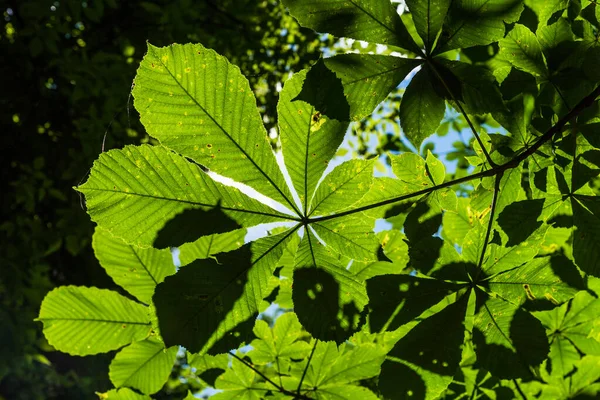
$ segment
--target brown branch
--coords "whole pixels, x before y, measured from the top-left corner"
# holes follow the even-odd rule
[[[464,177],[450,181],[415,192],[398,196],[393,198],[339,213],[331,215],[310,218],[304,223],[306,224],[314,222],[323,221],[345,216],[405,200],[430,193],[435,191],[481,178],[486,177],[495,176],[505,171],[516,167],[523,161],[536,152],[544,144],[552,139],[555,134],[561,132],[568,122],[579,115],[584,110],[593,104],[596,98],[600,96],[600,85],[594,91],[584,98],[568,113],[558,121],[547,131],[531,146],[508,162],[490,169]]]

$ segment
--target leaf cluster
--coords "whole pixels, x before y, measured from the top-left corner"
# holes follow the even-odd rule
[[[596,3],[554,2],[550,11],[531,1],[406,1],[410,14],[401,18],[387,0],[308,1],[288,0],[283,2],[300,24],[319,32],[380,44],[395,51],[385,54],[356,53],[335,55],[289,77],[277,101],[280,149],[274,154],[247,79],[225,58],[199,44],[149,47],[135,78],[134,104],[149,135],[158,140],[156,145],[129,146],[100,154],[86,183],[76,188],[85,195],[89,214],[97,226],[93,247],[109,275],[139,301],[102,289],[78,287],[56,288],[43,302],[39,317],[50,344],[71,354],[86,355],[125,347],[112,361],[110,377],[116,387],[132,387],[147,396],[161,389],[181,345],[207,370],[223,370],[214,381],[218,397],[327,399],[402,398],[570,398],[598,394],[598,339],[596,311],[600,262],[597,177],[600,172],[598,129],[599,78],[591,64],[599,52]],[[350,124],[367,116],[414,70],[398,109],[402,132],[417,147],[438,129],[448,106],[459,112],[474,136],[466,175],[453,176],[431,151],[388,154],[392,176],[374,176],[374,159],[355,158],[329,168]],[[273,326],[255,318],[273,302],[294,310],[277,318]],[[384,218],[394,229],[375,234],[375,220]],[[255,226],[277,223],[264,237],[256,237]],[[168,260],[174,247],[179,250],[179,271]],[[485,120],[494,120],[500,131],[486,128]]]

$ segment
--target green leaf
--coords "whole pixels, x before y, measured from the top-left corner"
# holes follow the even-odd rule
[[[369,343],[361,344],[357,346],[347,345],[341,345],[339,351],[334,342],[317,342],[311,359],[303,361],[296,368],[298,372],[306,371],[302,385],[301,391],[316,389],[317,398],[332,399],[377,399],[375,395],[367,389],[353,385],[354,382],[370,378],[379,374],[380,367],[385,358],[385,354],[381,348]]]
[[[99,395],[101,399],[112,400],[151,400],[150,396],[146,395],[139,394],[136,392],[128,388],[122,388],[118,389],[114,389],[107,392]]]
[[[445,103],[444,99],[438,96],[431,83],[433,75],[428,66],[424,66],[412,79],[403,95],[400,107],[400,122],[403,130],[407,138],[419,149],[422,143],[426,138],[435,133],[445,113]]]
[[[393,262],[395,266],[394,270],[399,273],[406,267],[409,261],[408,248],[406,241],[406,236],[402,233],[396,230],[390,230],[392,231],[381,232],[379,235],[385,256]]]
[[[459,198],[458,203],[457,211],[448,211],[443,214],[443,238],[452,243],[462,247],[463,240],[472,227],[473,219],[475,216],[469,205],[469,200],[465,198]]]
[[[91,355],[115,350],[134,341],[142,340],[150,334],[151,326],[147,307],[132,301],[110,290],[84,287],[64,286],[53,290],[43,299],[38,320],[44,324],[44,334],[49,343],[58,350],[73,355]]]
[[[216,259],[198,260],[184,267],[176,274],[168,278],[157,287],[153,298],[156,308],[161,335],[168,346],[181,345],[193,353],[208,349],[239,325],[242,324],[236,332],[238,342],[243,339],[239,335],[248,335],[251,328],[241,323],[248,322],[260,311],[263,300],[267,295],[268,282],[282,254],[286,242],[291,239],[296,230],[289,230],[278,235],[266,237],[232,252],[219,254]]]
[[[545,300],[550,302],[554,305],[560,304],[570,299],[580,290],[586,288],[576,267],[570,260],[563,256],[536,258],[522,266],[500,273],[488,280],[488,287],[491,291],[516,304],[524,304],[526,300],[537,301]]]
[[[143,249],[127,244],[101,228],[95,228],[92,244],[96,257],[109,276],[118,284],[142,302],[149,304],[157,284],[163,281],[167,276],[172,275],[176,272],[171,253],[169,249],[159,250],[152,248]]]
[[[223,57],[199,44],[175,45],[160,48],[150,45],[137,73],[133,92],[136,109],[140,112],[141,120],[149,134],[159,140],[162,144],[220,174],[247,185],[295,210],[291,195],[271,149],[261,117],[256,106],[256,100],[247,80],[241,73],[238,67],[231,64]]]
[[[156,339],[149,338],[143,341],[136,342],[118,352],[110,365],[109,374],[111,381],[115,387],[121,387],[125,386],[140,390],[142,393],[151,394],[158,392],[167,381],[174,365],[178,350],[176,346],[166,349],[163,343]]]
[[[564,341],[574,345],[578,351],[584,354],[600,355],[600,342],[592,337],[591,333],[597,321],[597,317],[600,312],[600,300],[586,292],[582,291],[577,294],[571,301],[553,310],[533,313],[542,323],[546,329],[548,334],[552,341]]]
[[[512,64],[516,68],[540,77],[548,77],[549,74],[545,59],[539,42],[535,35],[526,27],[520,24],[515,24],[513,28],[506,37],[499,42],[501,56]]]
[[[569,4],[569,0],[548,0],[537,4],[536,11],[537,11],[540,25],[547,25],[552,15],[567,8]]]
[[[192,243],[187,243],[179,247],[179,259],[182,267],[198,259],[208,258],[213,255],[224,252],[235,250],[242,246],[245,242],[245,238],[247,233],[246,229],[238,229],[233,231],[221,234],[216,234],[208,236],[204,236]]]
[[[427,161],[417,154],[411,153],[403,153],[399,155],[390,155],[392,170],[396,176],[404,185],[403,193],[417,192],[430,187],[443,183],[445,176],[445,166],[428,152]]]
[[[460,99],[456,99],[465,105],[463,107],[468,114],[478,115],[491,112],[505,111],[506,108],[503,102],[502,96],[498,87],[498,83],[490,70],[486,68],[458,61],[442,60],[440,60],[442,66],[446,68],[460,83]]]
[[[454,283],[441,280],[420,278],[408,275],[383,275],[371,278],[367,282],[367,290],[369,297],[369,321],[371,329],[375,332],[389,330],[394,330],[418,317],[424,312],[437,304],[451,294],[461,289],[465,284]],[[456,264],[453,268],[460,268]]]
[[[539,26],[535,34],[547,61],[548,66],[550,70],[555,70],[571,55],[573,42],[574,38],[570,23],[564,18],[559,18],[556,22],[550,25],[545,25]]]
[[[231,368],[217,378],[215,382],[215,388],[223,391],[210,397],[216,400],[227,400],[231,399],[242,400],[260,400],[265,392],[259,389],[265,389],[265,385],[256,381],[257,375],[255,371],[237,359],[232,359],[231,363]]]
[[[573,245],[573,254],[576,264],[584,271],[594,276],[600,276],[600,198],[596,197],[575,196],[570,200],[573,211],[574,236]]]
[[[301,100],[314,107],[314,111],[320,113],[313,116],[311,111],[311,119],[316,119],[319,123],[319,116],[323,115],[341,122],[350,120],[350,115],[349,106],[344,96],[343,87],[340,80],[325,64],[322,57],[312,66],[306,74],[306,78],[301,90],[291,101]]]
[[[324,116],[308,103],[300,100],[294,100],[308,80],[307,72],[303,71],[295,75],[285,83],[278,104],[279,125],[282,150],[285,164],[303,206],[306,211],[319,180],[343,139],[347,128],[347,124]]]
[[[334,340],[339,343],[344,341],[360,328],[363,322],[361,314],[368,301],[364,282],[346,269],[346,263],[330,250],[318,242],[308,228],[296,255],[293,281],[293,295],[294,309],[303,327],[314,337],[320,340]],[[316,306],[320,312],[315,313]]]
[[[395,344],[382,367],[379,383],[380,390],[386,398],[400,399],[410,397],[424,399],[436,399],[450,384],[459,364],[461,357],[461,345],[464,340],[464,321],[466,312],[468,296],[464,296],[460,300],[447,306],[442,310],[422,320]]]
[[[547,356],[549,347],[544,330],[540,322],[530,314],[518,307],[502,299],[488,296],[478,291],[477,311],[474,318],[473,326],[473,341],[478,360],[483,367],[499,378],[508,379],[519,377],[528,377],[531,373],[529,368],[538,366]]]
[[[342,82],[347,101],[350,106],[351,120],[358,121],[371,114],[375,109],[406,77],[412,70],[421,64],[421,60],[402,58],[384,55],[364,54],[341,54],[324,60],[329,69],[335,72]]]
[[[309,0],[283,0],[284,4],[301,25],[323,33],[329,33],[338,37],[345,37],[375,43],[398,46],[419,54],[420,50],[408,33],[395,9],[389,1],[382,1],[374,2],[367,0],[325,0],[316,2]]]
[[[285,313],[277,318],[272,330],[264,320],[257,320],[253,331],[258,339],[251,342],[252,349],[249,354],[253,363],[261,365],[273,362],[277,362],[281,359],[287,360],[292,359],[301,359],[307,357],[310,352],[310,346],[308,342],[298,340],[302,332],[302,326],[299,322],[297,316],[293,313]]]
[[[411,13],[417,31],[419,35],[423,40],[427,51],[430,53],[441,29],[451,2],[450,0],[408,0],[406,3]]]
[[[360,262],[377,261],[377,253],[380,246],[379,242],[372,230],[375,221],[360,213],[358,213],[321,222],[316,222],[310,225],[319,236],[329,246],[340,254],[349,258]]]
[[[128,146],[121,150],[112,150],[101,154],[94,164],[90,177],[86,183],[78,188],[86,197],[86,202],[91,219],[115,236],[122,238],[128,243],[149,246],[158,238],[161,231],[168,222],[185,211],[194,210],[205,210],[219,206],[220,210],[246,226],[250,226],[265,222],[279,220],[286,217],[267,206],[243,194],[237,189],[223,185],[214,181],[196,165],[189,162],[184,158],[162,147],[144,145],[140,146]]]
[[[600,388],[596,382],[600,377],[600,357],[596,356],[586,356],[576,363],[577,372],[571,379],[571,394],[581,394],[583,398],[588,392],[591,396],[596,397]]]
[[[320,399],[327,400],[352,400],[356,399],[367,400],[376,400],[380,398],[366,387],[356,386],[341,385],[337,386],[320,386],[316,392]]]
[[[317,189],[311,203],[309,215],[325,215],[335,213],[351,206],[359,201],[367,192],[371,186],[373,179],[373,165],[376,160],[363,160],[358,159],[345,162],[337,167],[325,177]]]
[[[444,24],[437,48],[439,53],[454,49],[486,45],[494,42],[505,36],[505,23],[512,23],[517,21],[523,10],[522,0],[458,0],[452,2],[449,12]]]

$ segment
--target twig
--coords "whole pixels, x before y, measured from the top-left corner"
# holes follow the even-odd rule
[[[335,214],[311,218],[307,219],[307,223],[323,221],[341,217],[383,206],[430,193],[442,189],[485,177],[495,176],[505,171],[516,167],[523,161],[533,154],[544,144],[550,140],[556,133],[561,132],[565,125],[585,109],[593,104],[597,97],[600,96],[600,85],[590,94],[583,99],[568,113],[547,131],[530,147],[506,163],[493,168],[427,188],[419,191],[394,197],[390,199],[367,205]]]
[[[456,104],[467,122],[474,136],[479,144],[486,159],[491,167],[494,168],[498,166],[491,158],[491,157],[478,134],[473,124],[459,101],[455,97],[446,83],[435,67],[432,61],[427,60],[428,64],[441,82],[448,93],[452,99]]]
[[[249,363],[232,352],[228,353],[233,356],[233,357],[251,369],[264,379],[264,380],[272,385],[281,393],[291,396],[295,399],[306,400],[313,400],[308,397],[298,393],[291,392],[279,385],[278,385],[251,364]]]
[[[477,276],[475,280],[477,281],[480,273],[481,273],[486,251],[494,221],[494,217],[496,209],[497,201],[500,188],[500,182],[503,176],[503,172],[495,176],[494,189],[491,206],[489,219],[482,250],[478,264]]]
[[[297,389],[297,394],[300,394],[301,387],[306,374],[311,361],[317,345],[318,342],[319,341],[315,339],[315,342],[312,349],[307,362]]]

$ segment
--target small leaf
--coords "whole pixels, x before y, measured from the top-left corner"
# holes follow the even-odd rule
[[[96,257],[109,276],[118,284],[141,301],[149,305],[156,285],[163,281],[167,276],[172,275],[176,272],[171,253],[168,249],[160,250],[152,248],[143,249],[125,243],[101,228],[97,227],[94,233],[92,243]]]
[[[438,96],[431,83],[433,76],[429,68],[425,66],[412,79],[403,95],[400,107],[400,122],[404,132],[408,139],[419,149],[422,143],[426,138],[435,133],[445,113],[445,103],[444,99]]]
[[[420,60],[372,54],[341,54],[324,60],[329,69],[335,72],[342,82],[347,101],[350,106],[351,120],[358,121],[371,114],[375,109],[391,92],[395,90],[411,71],[421,64]]]
[[[110,290],[84,287],[64,286],[55,289],[49,292],[42,303],[38,320],[44,324],[44,334],[49,343],[58,350],[73,355],[88,355],[102,353],[117,349],[134,341],[143,339],[150,334],[151,328],[147,307],[132,301]]]
[[[310,83],[306,71],[295,74],[286,82],[280,96],[277,108],[278,112],[281,144],[285,164],[304,209],[306,210],[313,196],[316,187],[329,162],[342,142],[348,124],[330,118],[317,111],[312,105],[303,101],[291,99],[297,96],[302,88]]]
[[[278,362],[279,359],[301,359],[307,357],[310,352],[310,346],[308,342],[298,340],[302,332],[302,327],[299,322],[297,316],[293,313],[285,313],[277,318],[272,329],[263,320],[257,320],[255,325],[254,332],[258,339],[251,342],[252,349],[249,354],[254,364],[265,364],[273,362]]]
[[[178,349],[176,346],[166,349],[161,341],[154,339],[147,339],[147,340],[136,342],[125,348],[118,353],[110,364],[109,375],[112,383],[117,387],[127,386],[137,389],[146,394],[152,394],[158,392],[167,381],[172,369],[177,355]]]
[[[424,42],[426,49],[430,52],[441,28],[445,18],[451,2],[450,0],[408,0],[406,3],[412,15],[415,26],[417,31]]]
[[[215,388],[222,391],[210,397],[216,400],[242,399],[246,400],[250,400],[254,399],[259,400],[263,398],[262,395],[264,393],[265,385],[256,381],[257,374],[254,369],[250,368],[242,362],[236,359],[232,359],[230,369],[216,379],[215,384]]]
[[[357,159],[345,162],[334,169],[331,173],[326,176],[318,187],[312,200],[309,215],[325,215],[340,211],[349,207],[360,200],[368,191],[371,186],[373,179],[373,165],[376,160],[361,160]]]
[[[511,63],[514,67],[537,76],[544,77],[548,77],[548,71],[543,53],[539,42],[535,35],[526,27],[520,24],[516,24],[507,36],[499,42],[500,48],[500,55]]]

